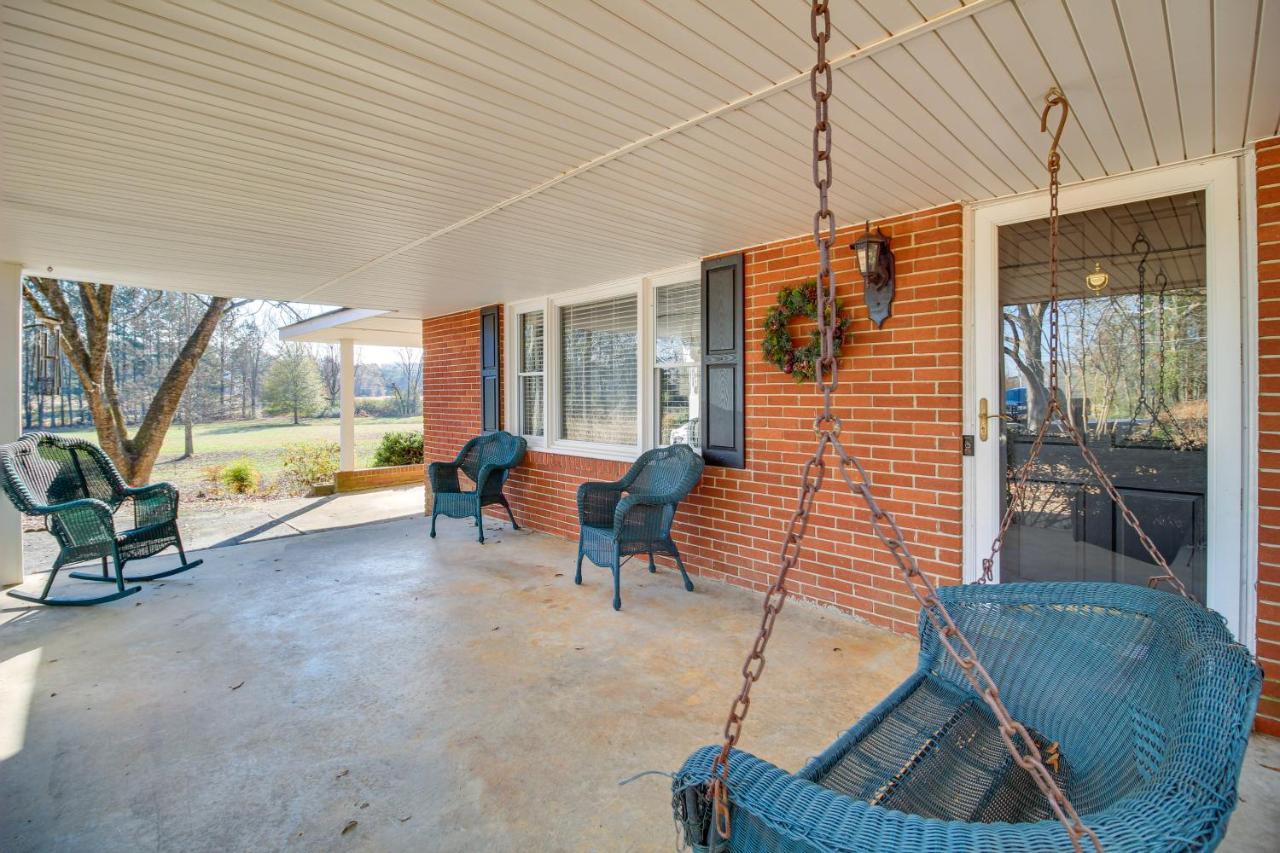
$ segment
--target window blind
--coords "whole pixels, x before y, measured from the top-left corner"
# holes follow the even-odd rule
[[[664,445],[679,443],[700,447],[699,428],[701,361],[700,281],[694,281],[660,287],[654,290],[655,315],[654,342],[657,444]]]
[[[561,368],[560,435],[562,439],[607,444],[634,445],[638,442],[637,423],[637,296],[631,294],[593,302],[560,307]]]
[[[544,395],[544,316],[542,311],[524,313],[520,318],[520,340],[521,344],[519,390],[520,396],[519,405],[521,434],[527,436],[544,436],[544,418],[545,414]]]
[[[522,357],[520,372],[542,372],[544,363],[544,323],[542,311],[533,311],[521,315]]]
[[[700,362],[701,356],[700,337],[700,302],[699,281],[659,287],[655,291],[655,361],[658,366]]]

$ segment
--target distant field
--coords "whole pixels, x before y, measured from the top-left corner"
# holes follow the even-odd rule
[[[280,452],[284,445],[304,441],[328,440],[336,442],[340,436],[337,418],[312,419],[295,426],[289,417],[243,421],[236,420],[195,425],[194,430],[195,457],[180,461],[184,443],[182,426],[176,423],[169,429],[151,479],[168,481],[176,485],[186,498],[195,496],[204,486],[204,472],[206,468],[243,459],[251,460],[264,476],[264,486],[270,489],[281,473]],[[421,431],[421,416],[356,418],[356,462],[359,467],[369,467],[375,449],[383,434],[394,431]],[[96,442],[96,433],[90,428],[58,431]]]

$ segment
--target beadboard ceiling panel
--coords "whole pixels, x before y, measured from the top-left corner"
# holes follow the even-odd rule
[[[814,203],[809,164],[813,114],[806,75],[812,56],[806,0],[377,0],[0,0],[0,257],[60,275],[174,289],[377,308],[421,316],[624,278],[810,230]],[[942,204],[1025,192],[1045,184],[1039,110],[1045,89],[1060,84],[1075,108],[1064,141],[1064,178],[1079,181],[1226,151],[1280,132],[1280,52],[1280,0],[833,0],[835,180],[832,202],[842,225]]]

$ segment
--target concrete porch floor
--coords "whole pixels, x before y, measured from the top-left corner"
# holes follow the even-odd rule
[[[585,566],[583,587],[572,584],[575,547],[553,537],[501,529],[480,547],[469,523],[441,520],[439,539],[428,539],[426,520],[417,518],[205,551],[203,568],[147,586],[138,596],[87,610],[30,607],[4,597],[0,605],[0,850],[625,850],[671,850],[675,840],[666,779],[650,776],[620,789],[618,780],[644,770],[675,770],[693,747],[715,740],[758,614],[759,596],[710,581],[688,594],[670,570],[650,576],[638,562],[624,568],[623,612],[612,612],[607,571]],[[795,769],[890,690],[914,666],[915,644],[829,610],[790,605],[770,648],[768,674],[756,689],[743,746],[786,767]],[[1280,826],[1280,754],[1275,741],[1255,737],[1225,850],[1267,850]]]

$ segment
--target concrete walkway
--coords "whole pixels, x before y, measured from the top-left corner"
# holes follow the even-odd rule
[[[618,780],[644,770],[674,770],[692,748],[715,739],[758,615],[759,596],[709,581],[687,594],[675,574],[624,568],[623,612],[611,611],[608,573],[587,567],[584,586],[572,584],[574,545],[546,536],[493,527],[488,545],[477,545],[468,522],[441,522],[439,539],[428,539],[426,519],[416,518],[209,550],[203,568],[153,584],[131,599],[86,610],[49,609],[0,600],[0,850],[187,851],[311,850],[660,851],[674,847],[668,782],[652,776],[618,788]],[[797,768],[897,684],[914,667],[915,643],[834,612],[792,604],[770,646],[769,673],[756,690],[743,746],[786,767]],[[1254,743],[1226,850],[1268,850],[1280,823],[1275,743]]]
[[[185,547],[189,550],[230,546],[249,542],[310,533],[368,523],[422,515],[424,507],[424,485],[416,485],[326,496],[234,501],[195,501],[184,503],[180,515]],[[56,542],[40,529],[24,534],[24,561],[27,574],[42,573],[50,566],[57,552]],[[126,505],[122,511],[127,517],[132,510]],[[126,517],[122,524],[130,525],[131,519]]]

